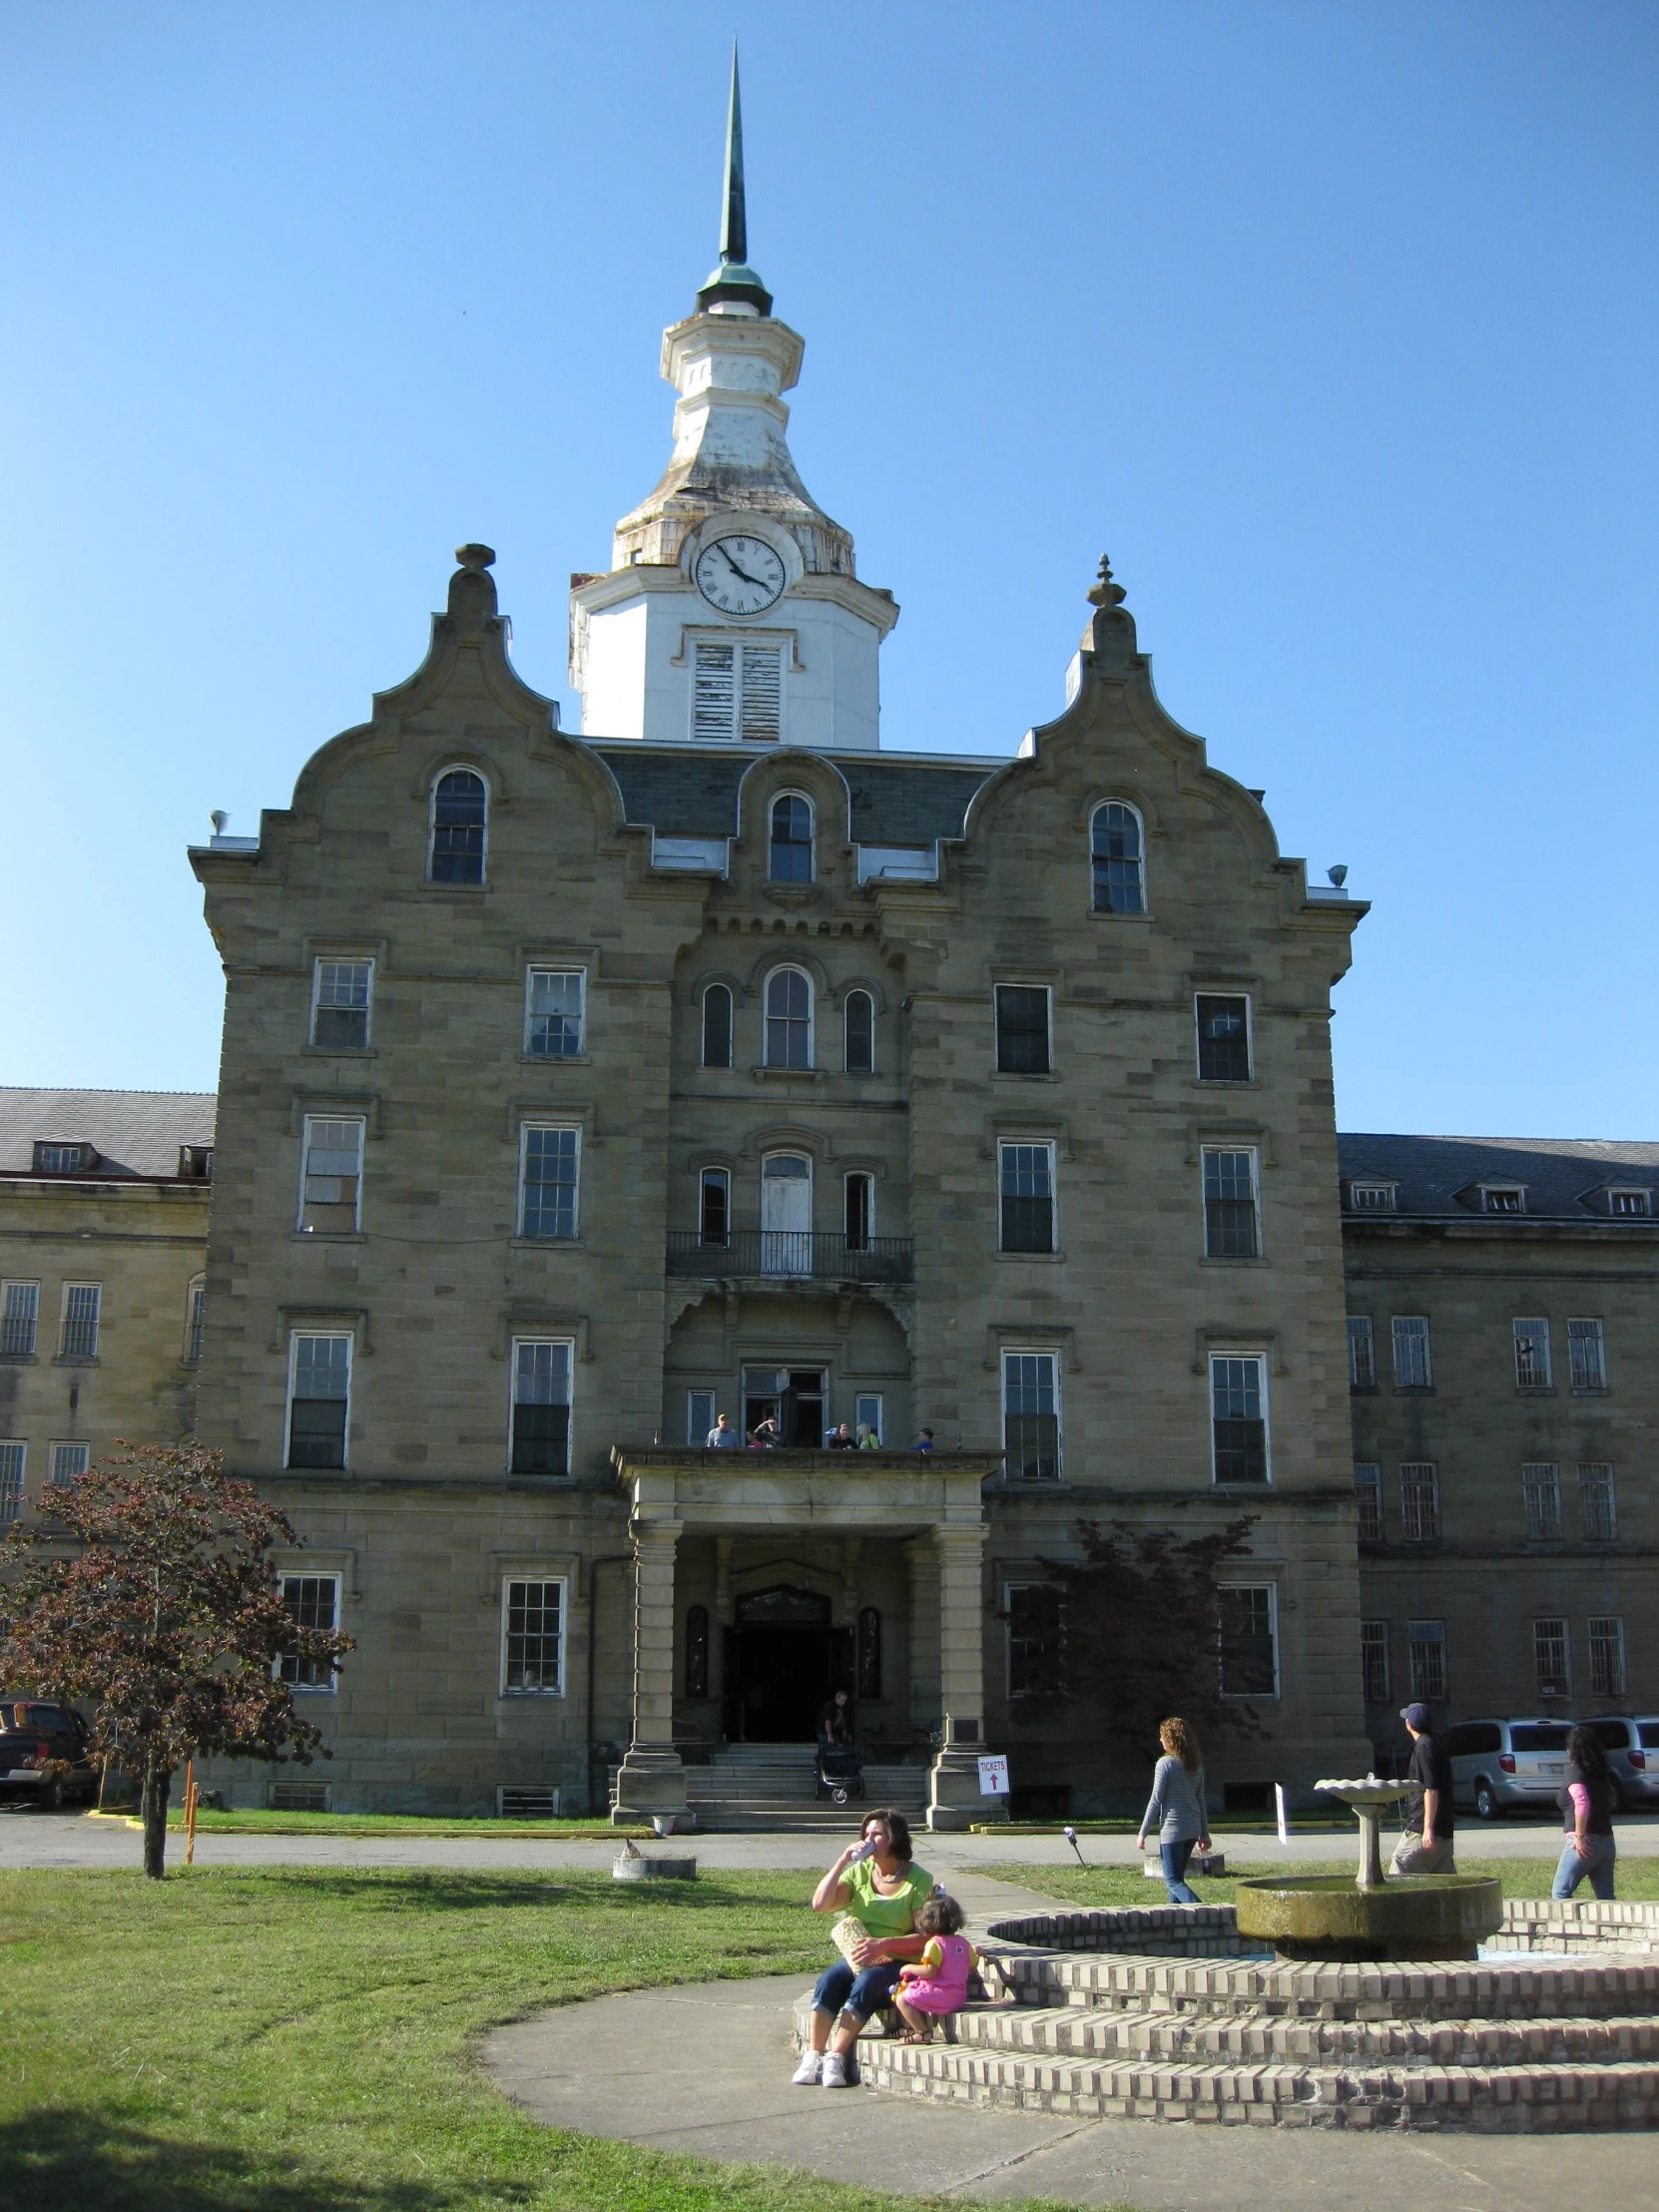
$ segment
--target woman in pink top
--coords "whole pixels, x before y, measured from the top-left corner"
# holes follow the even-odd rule
[[[960,1933],[965,1919],[957,1901],[941,1892],[931,1896],[915,1918],[916,1933],[928,1938],[919,1960],[901,1968],[892,2001],[906,2025],[906,2042],[926,2042],[930,2036],[930,2016],[946,2016],[961,2010],[967,2002],[969,1977],[977,1961],[977,1952]]]

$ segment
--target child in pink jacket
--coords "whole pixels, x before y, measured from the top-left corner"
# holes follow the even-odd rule
[[[967,2001],[969,1977],[978,1960],[974,1946],[959,1933],[966,1919],[958,1902],[938,1891],[922,1907],[915,1917],[915,1931],[929,1939],[919,1959],[902,1967],[892,2000],[906,2027],[905,2042],[926,2043],[931,2033],[931,2016],[947,2016],[961,2010]]]

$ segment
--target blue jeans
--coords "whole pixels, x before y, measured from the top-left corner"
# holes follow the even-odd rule
[[[1160,1844],[1160,1853],[1169,1902],[1173,1904],[1198,1904],[1200,1900],[1185,1880],[1187,1866],[1198,1839],[1187,1839],[1176,1842]]]
[[[863,2022],[875,2011],[889,2004],[903,1961],[894,1960],[877,1963],[857,1972],[846,1960],[837,1960],[821,1974],[814,1990],[813,2007],[834,2015],[845,2010]]]
[[[1587,1857],[1580,1857],[1572,1839],[1568,1839],[1560,1858],[1551,1893],[1553,1899],[1562,1900],[1570,1898],[1581,1880],[1588,1877],[1594,1897],[1603,1901],[1613,1901],[1616,1855],[1615,1839],[1610,1836],[1591,1835],[1585,1839],[1589,1848]]]

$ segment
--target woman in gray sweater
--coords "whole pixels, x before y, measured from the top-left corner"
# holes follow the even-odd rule
[[[1149,1833],[1157,1829],[1164,1876],[1171,1904],[1198,1904],[1200,1900],[1185,1880],[1187,1864],[1195,1846],[1207,1853],[1210,1847],[1202,1756],[1196,1737],[1182,1718],[1169,1718],[1160,1725],[1160,1739],[1165,1755],[1156,1766],[1151,1797],[1141,1823],[1137,1847],[1144,1851]]]

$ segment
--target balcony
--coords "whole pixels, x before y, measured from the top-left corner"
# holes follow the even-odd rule
[[[709,1279],[760,1278],[782,1283],[797,1282],[901,1284],[913,1281],[913,1240],[906,1238],[872,1238],[856,1242],[838,1234],[765,1230],[732,1232],[724,1243],[705,1242],[699,1232],[669,1232],[667,1266],[669,1275]]]

